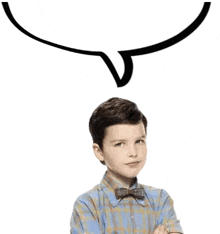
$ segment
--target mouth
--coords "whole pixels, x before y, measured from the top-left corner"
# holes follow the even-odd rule
[[[135,166],[139,164],[141,162],[139,161],[134,161],[136,162],[131,162],[126,164],[126,165],[131,166]]]

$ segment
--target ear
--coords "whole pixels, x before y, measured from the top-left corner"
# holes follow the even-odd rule
[[[93,143],[93,145],[92,145],[95,156],[99,159],[98,160],[102,162],[103,160],[104,162],[104,155],[102,151],[97,143]]]

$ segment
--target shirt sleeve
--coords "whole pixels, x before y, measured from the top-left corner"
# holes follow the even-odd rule
[[[160,225],[158,224],[166,225],[169,230],[169,233],[183,233],[183,231],[181,227],[180,222],[177,218],[174,208],[172,199],[169,195],[165,190],[161,190],[160,198],[159,202],[158,211],[158,217],[157,224]]]
[[[71,227],[70,234],[100,234],[102,233],[100,227],[96,213],[95,207],[91,204],[86,201],[83,201],[77,200],[74,205],[73,213],[72,214],[70,224]]]

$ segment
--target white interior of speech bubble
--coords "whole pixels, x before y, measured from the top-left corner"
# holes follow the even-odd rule
[[[203,6],[203,2],[169,2],[159,1],[155,2],[143,1],[129,1],[125,0],[115,1],[91,1],[85,1],[46,2],[22,3],[9,3],[11,8],[12,13],[19,24],[28,31],[36,36],[49,41],[69,47],[82,50],[95,51],[103,51],[108,55],[117,69],[118,73],[122,75],[124,70],[123,63],[117,51],[136,49],[152,45],[168,39],[179,33],[192,23],[199,14]]]

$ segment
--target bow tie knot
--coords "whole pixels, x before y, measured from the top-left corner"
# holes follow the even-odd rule
[[[116,197],[117,199],[126,197],[131,196],[132,196],[138,199],[144,199],[144,189],[142,188],[129,189],[123,188],[117,188],[115,191]]]

